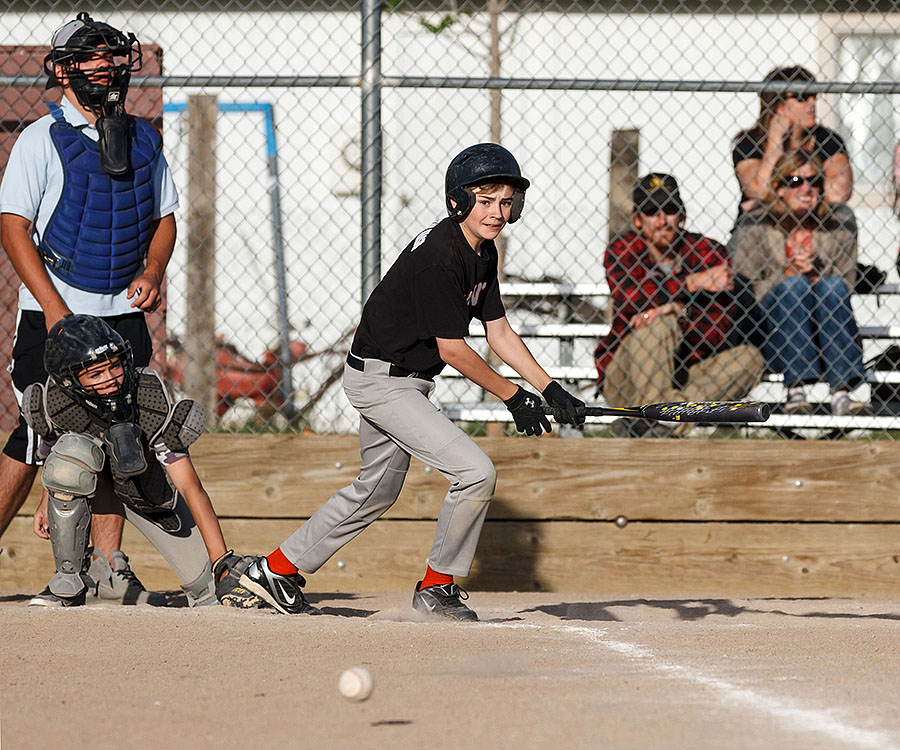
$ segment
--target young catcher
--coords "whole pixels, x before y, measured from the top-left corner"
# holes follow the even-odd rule
[[[506,225],[519,219],[529,185],[512,154],[497,144],[486,143],[467,148],[453,159],[446,174],[446,202],[450,216],[418,234],[405,249],[368,299],[345,366],[343,386],[350,403],[360,412],[359,435],[362,466],[357,480],[337,492],[274,552],[251,563],[240,582],[283,613],[316,613],[303,597],[304,575],[314,573],[335,553],[381,515],[397,500],[412,456],[439,470],[452,482],[439,514],[436,533],[423,580],[416,585],[412,605],[419,611],[457,620],[477,620],[477,615],[460,600],[468,598],[452,577],[468,575],[497,477],[489,457],[430,401],[435,376],[448,364],[505,402],[519,431],[535,436],[551,429],[539,397],[499,375],[465,341],[472,318],[482,320],[491,349],[546,398],[558,423],[583,424],[584,404],[548,376],[507,321],[499,291],[497,252],[494,241]]]
[[[32,604],[83,605],[87,591],[98,583],[92,576],[89,542],[92,507],[122,504],[125,515],[161,553],[179,575],[190,606],[221,603],[246,608],[261,604],[259,598],[237,585],[239,575],[251,561],[227,551],[215,512],[188,455],[188,447],[201,435],[206,422],[202,407],[190,399],[173,403],[160,377],[150,368],[134,368],[130,345],[103,320],[95,316],[68,314],[49,330],[43,364],[50,377],[45,384],[33,384],[24,391],[22,409],[29,426],[41,437],[45,458],[42,482],[48,494],[34,515],[35,533],[51,541],[56,570],[46,592],[53,596],[37,596]]]

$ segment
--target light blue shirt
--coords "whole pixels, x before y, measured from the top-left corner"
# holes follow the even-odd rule
[[[62,193],[64,178],[62,163],[51,139],[50,128],[55,119],[48,114],[24,129],[13,146],[0,188],[0,212],[15,214],[34,222],[34,241],[37,246]],[[127,296],[128,288],[116,294],[100,294],[73,288],[49,272],[51,281],[70,310],[76,313],[108,317],[136,312]],[[154,220],[174,213],[180,203],[168,163],[161,152],[153,167],[152,178],[154,201]],[[99,139],[97,131],[65,96],[60,105],[66,120],[75,127],[86,125],[81,131],[95,142]],[[41,307],[25,285],[20,284],[18,305],[20,310],[41,311]],[[135,274],[141,275],[143,267]]]

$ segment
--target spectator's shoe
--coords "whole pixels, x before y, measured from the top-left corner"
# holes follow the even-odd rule
[[[413,596],[412,605],[415,610],[437,617],[460,621],[478,621],[478,615],[460,600],[468,599],[468,594],[455,583],[435,585],[420,589],[421,580],[417,585]]]
[[[870,409],[870,404],[852,400],[847,391],[837,391],[832,395],[831,408],[833,416],[852,416],[867,413]]]
[[[805,415],[812,414],[813,410],[812,404],[808,401],[803,387],[789,388],[787,400],[785,402],[783,409],[786,414],[799,415]]]
[[[77,595],[73,597],[62,597],[55,594],[51,591],[48,585],[45,589],[31,599],[28,604],[29,607],[47,607],[47,608],[83,606],[85,604],[87,588]]]
[[[275,573],[271,570],[265,557],[257,557],[240,577],[239,581],[242,586],[255,594],[280,612],[286,614],[302,614],[317,615],[322,614],[321,610],[309,604],[301,589],[307,582],[300,574],[284,575]]]
[[[111,553],[112,561],[111,567],[105,556],[98,548],[93,548],[91,564],[86,574],[96,583],[96,588],[91,590],[93,595],[102,600],[111,601],[116,601],[124,605],[133,605],[146,603],[150,601],[151,595],[146,589],[131,569],[129,558],[121,550],[116,550]]]

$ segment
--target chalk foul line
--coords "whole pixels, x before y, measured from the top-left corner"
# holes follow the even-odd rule
[[[744,686],[693,667],[667,661],[649,648],[624,641],[608,638],[602,630],[586,627],[563,625],[550,626],[524,623],[503,623],[496,626],[514,629],[536,629],[570,633],[587,639],[593,643],[613,652],[637,661],[652,671],[711,689],[720,697],[722,703],[744,706],[776,719],[787,729],[792,731],[819,734],[854,747],[878,750],[900,750],[896,733],[858,727],[844,720],[836,710],[810,708],[791,698]]]

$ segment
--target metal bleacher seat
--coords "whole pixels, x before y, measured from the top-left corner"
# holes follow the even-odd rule
[[[501,293],[511,315],[530,301],[532,309],[536,300],[545,304],[539,321],[531,319],[512,324],[530,347],[540,342],[544,345],[539,360],[552,378],[574,385],[586,400],[595,401],[600,395],[594,393],[596,371],[589,353],[597,341],[610,330],[606,322],[573,322],[574,301],[591,300],[596,310],[605,310],[608,303],[609,289],[605,283],[517,282],[501,283]],[[783,380],[780,373],[766,373],[760,385],[749,398],[770,402],[773,413],[764,425],[791,437],[799,436],[798,430],[820,431],[819,437],[839,437],[853,430],[877,430],[900,429],[900,415],[880,415],[868,414],[840,417],[831,415],[823,403],[813,415],[784,414],[781,410],[782,389],[778,385]],[[441,407],[453,419],[465,422],[510,422],[509,413],[502,404],[484,398],[473,385],[464,396],[442,401]],[[900,325],[862,324],[859,331],[862,340],[887,345],[900,339]],[[868,383],[900,383],[900,371],[872,371],[867,374]],[[470,340],[481,351],[486,350],[481,323],[474,322],[470,328]],[[900,296],[900,284],[884,284],[870,293],[877,297]],[[505,377],[516,379],[518,374],[504,364],[496,367]],[[589,423],[610,423],[613,417],[591,417]],[[453,369],[446,368],[443,378],[462,379]],[[578,342],[582,345],[579,355],[574,352]]]

